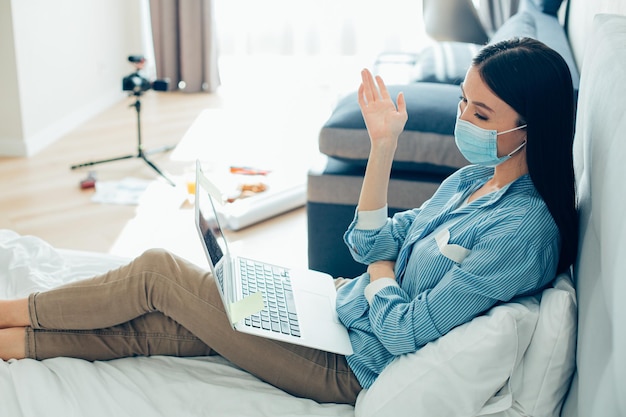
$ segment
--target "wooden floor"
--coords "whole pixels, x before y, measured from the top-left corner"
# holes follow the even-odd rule
[[[81,190],[79,183],[91,169],[95,171],[98,181],[117,181],[127,177],[154,179],[159,176],[139,158],[97,165],[91,168],[71,170],[70,166],[79,163],[136,153],[137,129],[135,110],[128,107],[134,100],[127,98],[82,125],[34,156],[27,158],[0,158],[0,228],[13,230],[23,235],[32,235],[42,238],[55,247],[112,253],[133,257],[145,246],[169,246],[194,259],[198,253],[185,253],[196,244],[188,229],[177,231],[178,224],[167,217],[138,221],[145,212],[158,213],[158,208],[92,203],[93,190]],[[215,143],[215,155],[223,155],[222,145],[233,137],[250,141],[234,147],[250,148],[256,156],[295,161],[305,166],[316,156],[318,131],[338,97],[358,85],[358,62],[315,64],[308,62],[285,61],[277,66],[273,60],[271,65],[258,61],[248,69],[239,62],[221,64],[223,86],[214,94],[157,93],[150,91],[142,96],[142,136],[145,149],[177,144],[201,111],[208,109],[222,110],[234,122],[229,125],[221,124],[220,130],[207,132],[207,139]],[[231,238],[240,244],[247,255],[263,257],[270,261],[286,263],[302,267],[306,266],[306,215],[303,207],[270,220],[231,234]],[[191,161],[174,160],[171,153],[154,153],[149,159],[174,176],[181,176]],[[149,236],[155,236],[155,230],[165,231],[151,243]]]

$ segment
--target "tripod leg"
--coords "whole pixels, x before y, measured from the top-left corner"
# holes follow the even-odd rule
[[[102,160],[88,162],[74,165],[70,166],[72,170],[79,168],[105,163],[121,160],[129,159],[138,157],[136,156],[138,155],[128,155],[124,156],[113,158]]]
[[[142,151],[144,155],[150,155],[156,153],[161,153],[170,151],[176,148],[176,145],[168,145],[158,148],[145,151],[147,150]]]
[[[140,157],[155,171],[167,181],[170,185],[175,186],[176,184],[163,172],[153,163],[148,159],[146,158],[144,154],[141,154]]]
[[[169,151],[175,148],[175,146],[166,146],[153,150],[147,152],[143,150],[141,135],[141,121],[140,117],[141,103],[139,98],[142,92],[135,92],[135,102],[129,107],[133,107],[136,109],[137,119],[137,155],[129,155],[108,159],[83,163],[71,166],[71,170],[78,168],[104,163],[133,158],[141,158],[153,169],[173,186],[176,184],[167,176],[153,163],[146,158],[146,155],[159,152],[164,152]]]

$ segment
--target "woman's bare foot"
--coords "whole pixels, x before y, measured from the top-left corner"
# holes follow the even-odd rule
[[[13,327],[11,328],[0,329],[0,359],[4,360],[15,359],[23,359],[25,356],[25,327]]]
[[[12,300],[0,300],[0,329],[15,327],[23,327],[30,326],[30,321],[28,309],[28,301],[27,297],[22,299]]]

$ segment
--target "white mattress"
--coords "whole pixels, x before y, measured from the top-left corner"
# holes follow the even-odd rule
[[[60,358],[38,361],[28,359],[16,361],[0,362],[0,416],[23,417],[88,416],[92,417],[195,416],[303,416],[354,416],[354,407],[334,404],[319,404],[310,400],[296,398],[259,380],[219,357],[178,358],[156,356],[95,362],[66,358]],[[0,300],[25,296],[34,291],[50,288],[104,271],[125,262],[124,258],[103,254],[55,249],[37,237],[23,236],[8,230],[0,230]]]

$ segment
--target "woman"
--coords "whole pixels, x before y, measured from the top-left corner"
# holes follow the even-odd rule
[[[571,149],[573,136],[574,106],[571,78],[566,64],[558,54],[536,41],[522,38],[484,47],[469,69],[463,86],[455,135],[460,150],[472,164],[446,179],[432,198],[419,208],[386,218],[387,188],[396,143],[407,119],[405,98],[400,94],[395,105],[381,80],[364,69],[358,98],[371,140],[371,151],[355,218],[344,237],[356,260],[368,264],[368,272],[352,280],[338,279],[337,311],[342,322],[348,327],[355,354],[348,357],[234,332],[227,321],[211,274],[162,250],[150,250],[127,265],[94,278],[16,300],[0,301],[0,357],[41,359],[63,355],[93,360],[156,354],[187,356],[219,354],[264,380],[295,395],[322,402],[355,403],[359,390],[369,387],[396,355],[412,352],[500,302],[542,289],[575,259],[577,229]]]

